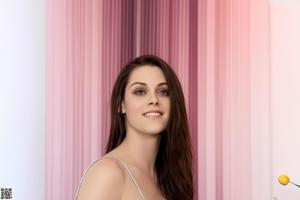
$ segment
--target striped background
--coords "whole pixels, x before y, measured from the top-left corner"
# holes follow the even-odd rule
[[[289,169],[279,165],[278,154],[271,154],[280,149],[280,129],[272,130],[274,122],[281,127],[288,125],[283,110],[279,110],[287,103],[274,101],[287,87],[283,88],[273,83],[282,79],[280,65],[274,65],[274,62],[284,64],[286,59],[290,58],[281,48],[287,48],[285,41],[296,42],[290,49],[293,53],[299,51],[299,40],[295,37],[287,38],[288,32],[281,32],[286,22],[290,22],[286,29],[300,33],[299,24],[292,30],[300,15],[291,7],[298,8],[292,2],[287,10],[285,2],[269,2],[265,0],[212,0],[208,1],[184,0],[155,0],[151,1],[141,0],[47,0],[46,5],[46,42],[46,188],[46,199],[73,199],[81,176],[87,167],[104,153],[109,131],[109,100],[114,81],[122,66],[128,61],[137,56],[150,53],[160,56],[170,63],[181,81],[186,98],[195,162],[194,176],[196,180],[195,188],[196,194],[195,199],[206,200],[231,200],[270,199],[272,195],[278,197],[281,193],[275,184],[277,173],[281,173],[279,169]],[[288,66],[299,74],[299,59],[295,56],[295,61]],[[280,59],[277,55],[286,55]],[[293,131],[300,129],[295,126]],[[279,17],[285,15],[285,20]],[[300,108],[294,106],[295,111]],[[291,174],[298,174],[291,170]]]

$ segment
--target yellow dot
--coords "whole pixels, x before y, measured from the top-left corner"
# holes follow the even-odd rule
[[[282,175],[278,177],[278,179],[279,183],[283,185],[287,185],[289,182],[289,177],[285,175]]]

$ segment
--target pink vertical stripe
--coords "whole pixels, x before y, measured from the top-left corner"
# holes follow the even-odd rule
[[[195,199],[238,200],[252,199],[251,192],[251,159],[250,104],[250,59],[258,55],[253,50],[250,42],[256,33],[251,31],[250,20],[254,13],[249,11],[250,0],[241,2],[232,0],[196,1],[197,0],[181,1],[165,0],[161,1],[127,0],[121,1],[53,0],[47,2],[47,38],[46,103],[46,199],[72,199],[75,194],[80,178],[88,165],[104,153],[109,131],[110,96],[114,81],[124,63],[136,56],[148,53],[157,54],[170,63],[180,79],[185,94],[191,133],[194,161]]]

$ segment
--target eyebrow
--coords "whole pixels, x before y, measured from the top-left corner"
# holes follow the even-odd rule
[[[145,86],[148,84],[141,82],[135,82],[131,84],[129,88],[136,84],[145,85]],[[159,83],[157,86],[165,85],[169,85],[165,82],[161,82],[163,83]]]

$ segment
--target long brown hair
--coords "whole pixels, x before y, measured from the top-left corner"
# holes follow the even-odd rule
[[[170,117],[167,124],[166,129],[162,131],[157,156],[155,162],[155,169],[159,187],[163,195],[169,200],[192,200],[193,198],[192,158],[191,147],[188,123],[183,92],[179,81],[175,73],[169,65],[165,61],[158,57],[153,55],[145,55],[137,58],[125,65],[117,78],[112,92],[111,101],[111,123],[110,134],[106,152],[107,153],[117,147],[123,140],[126,134],[125,115],[121,113],[121,103],[124,97],[125,88],[127,84],[130,73],[137,67],[145,65],[159,67],[163,72],[167,82],[169,90],[171,106],[170,111]]]

